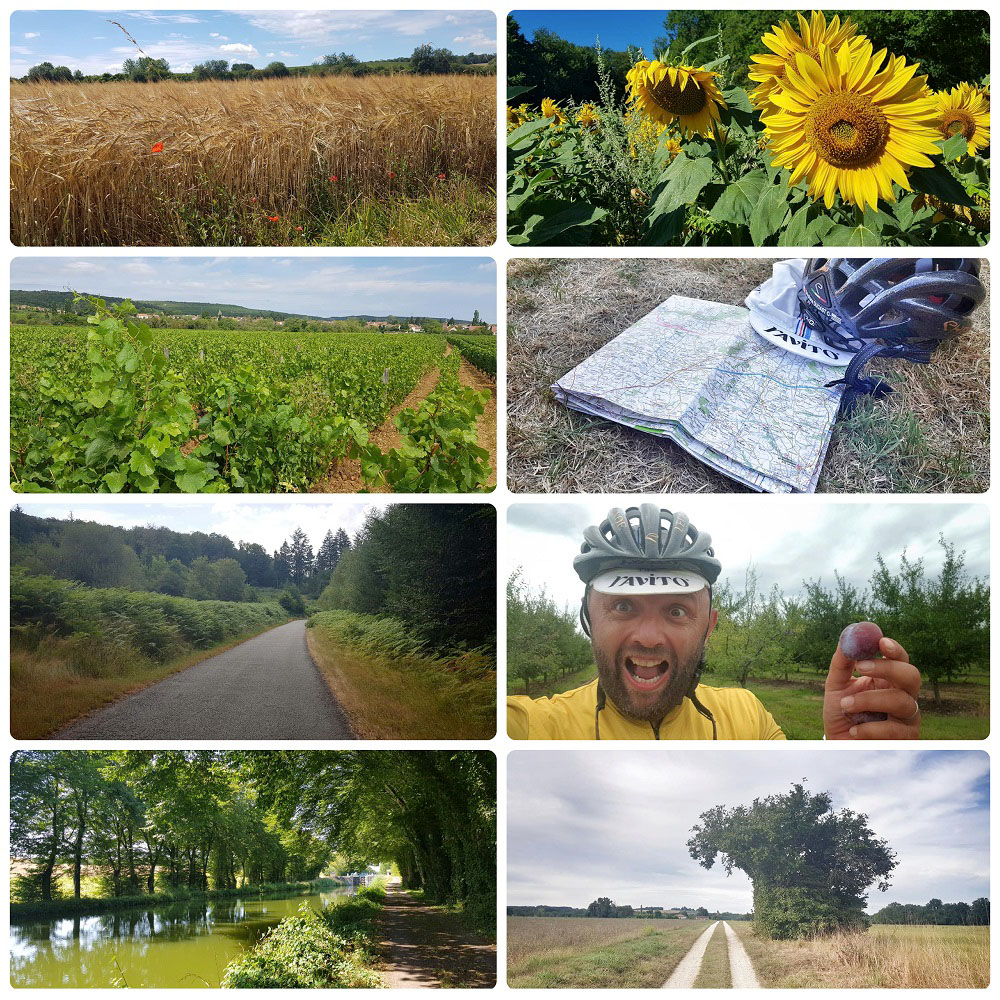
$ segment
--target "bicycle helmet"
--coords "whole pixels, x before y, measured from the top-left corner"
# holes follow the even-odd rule
[[[972,312],[985,300],[985,290],[979,276],[980,263],[976,258],[820,258],[808,260],[797,300],[807,324],[835,347],[858,352],[875,341],[890,347],[931,350],[946,338],[970,328]],[[897,356],[907,357],[901,350]]]
[[[574,559],[574,569],[586,585],[581,604],[580,621],[586,636],[592,635],[587,599],[592,589],[605,593],[651,594],[692,593],[707,588],[711,604],[713,585],[721,573],[721,563],[715,556],[710,536],[692,526],[686,514],[663,509],[645,502],[638,507],[612,508],[603,523],[586,527],[580,552]],[[712,723],[713,739],[717,738],[716,723],[710,711],[701,704],[696,693],[704,664],[695,672],[686,696],[691,699],[697,711]],[[599,684],[595,717],[595,737],[600,740],[600,714],[605,705],[605,695]]]

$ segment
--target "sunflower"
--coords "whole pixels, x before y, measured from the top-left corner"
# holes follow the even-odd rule
[[[837,51],[822,45],[818,60],[803,52],[795,55],[795,67],[787,67],[785,84],[770,97],[777,110],[762,115],[775,167],[786,167],[791,171],[790,186],[806,179],[810,196],[832,207],[838,188],[844,201],[856,205],[877,207],[878,197],[894,202],[893,181],[909,191],[907,173],[910,168],[934,166],[928,156],[939,153],[936,103],[922,94],[926,78],[914,76],[919,64],[906,64],[905,59],[891,55],[881,72],[886,50],[873,54],[870,41],[855,49],[846,42]]]
[[[725,101],[715,82],[716,72],[685,66],[669,66],[657,60],[644,60],[637,63],[628,73],[629,101],[656,122],[665,125],[676,122],[683,135],[694,134],[711,136],[713,123],[720,120],[719,107],[725,107]]]
[[[966,83],[962,83],[950,90],[935,94],[938,112],[938,128],[943,136],[948,137],[958,134],[963,135],[967,142],[969,154],[975,154],[990,145],[989,127],[990,123],[990,114],[988,101],[977,87]]]
[[[841,24],[839,15],[833,17],[828,26],[823,12],[813,10],[810,21],[798,12],[798,32],[786,20],[772,26],[771,32],[762,36],[761,41],[772,52],[752,55],[750,60],[757,65],[749,67],[748,78],[759,85],[749,96],[758,108],[773,111],[777,109],[769,106],[771,94],[784,85],[786,69],[793,66],[796,53],[805,52],[818,61],[820,47],[825,45],[837,50],[846,42],[852,41],[855,46],[864,41],[864,36],[855,37],[858,27],[848,18]]]
[[[552,127],[563,125],[567,122],[567,117],[564,111],[558,105],[555,101],[549,98],[544,98],[541,103],[541,117],[546,118],[551,117],[555,119],[552,123]]]
[[[600,121],[600,117],[592,103],[585,103],[579,109],[577,113],[577,123],[584,128],[590,128],[598,125]]]

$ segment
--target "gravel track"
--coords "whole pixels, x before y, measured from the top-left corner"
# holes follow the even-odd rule
[[[727,938],[732,988],[761,988],[749,956],[735,931],[731,927],[728,922],[722,922]]]
[[[693,987],[700,971],[703,957],[713,933],[719,925],[717,920],[698,937],[688,952],[681,960],[662,988],[668,989]]]

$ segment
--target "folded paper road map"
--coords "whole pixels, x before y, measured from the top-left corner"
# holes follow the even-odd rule
[[[572,409],[670,439],[702,462],[758,492],[814,492],[841,400],[842,387],[824,387],[834,376],[830,368],[768,344],[752,330],[746,308],[673,295],[662,304],[558,380],[552,388],[558,400]]]

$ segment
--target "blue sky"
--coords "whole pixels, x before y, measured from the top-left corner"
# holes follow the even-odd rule
[[[383,315],[419,315],[470,320],[478,307],[483,320],[496,323],[496,277],[494,260],[481,257],[366,257],[360,258],[270,257],[59,257],[16,257],[11,264],[11,288],[22,290],[68,290],[141,299],[213,302],[320,316],[364,314]]]
[[[490,11],[435,10],[407,11],[365,10],[289,10],[277,11],[148,10],[98,11],[16,11],[11,18],[11,75],[23,76],[31,66],[46,60],[91,74],[119,71],[124,60],[137,54],[135,48],[111,21],[119,21],[151,57],[166,59],[174,72],[190,71],[194,64],[210,59],[247,62],[259,67],[276,60],[291,65],[308,65],[329,53],[347,51],[362,60],[406,56],[424,42],[459,53],[496,51],[496,16]]]
[[[71,512],[76,519],[129,528],[152,524],[183,532],[199,531],[224,535],[236,543],[243,541],[260,543],[271,553],[299,526],[306,533],[315,548],[320,544],[327,530],[342,527],[352,538],[363,525],[367,512],[372,509],[382,510],[394,501],[373,499],[360,502],[355,498],[312,502],[286,503],[245,502],[233,497],[218,499],[193,498],[185,502],[167,500],[157,503],[119,503],[109,500],[78,498],[65,503],[37,502],[25,496],[17,501],[26,513],[37,517],[67,519]]]
[[[647,59],[653,57],[653,39],[664,35],[663,22],[668,11],[662,10],[515,10],[510,13],[518,23],[523,34],[530,40],[537,29],[546,28],[568,41],[578,45],[593,46],[599,37],[603,49],[626,50],[629,46],[642,48]]]
[[[513,752],[508,759],[508,903],[515,905],[546,904],[584,906],[599,896],[609,896],[620,904],[706,907],[745,913],[752,908],[751,882],[740,870],[727,877],[718,864],[708,872],[690,858],[685,843],[700,814],[716,805],[749,804],[755,797],[784,792],[804,778],[810,792],[830,791],[834,810],[849,808],[868,815],[870,828],[896,851],[899,862],[888,891],[869,893],[869,913],[893,902],[925,903],[933,896],[951,902],[989,895],[989,757],[982,751],[847,750],[839,752],[799,745],[793,747],[705,748],[687,750],[671,746],[648,750],[610,748]]]

